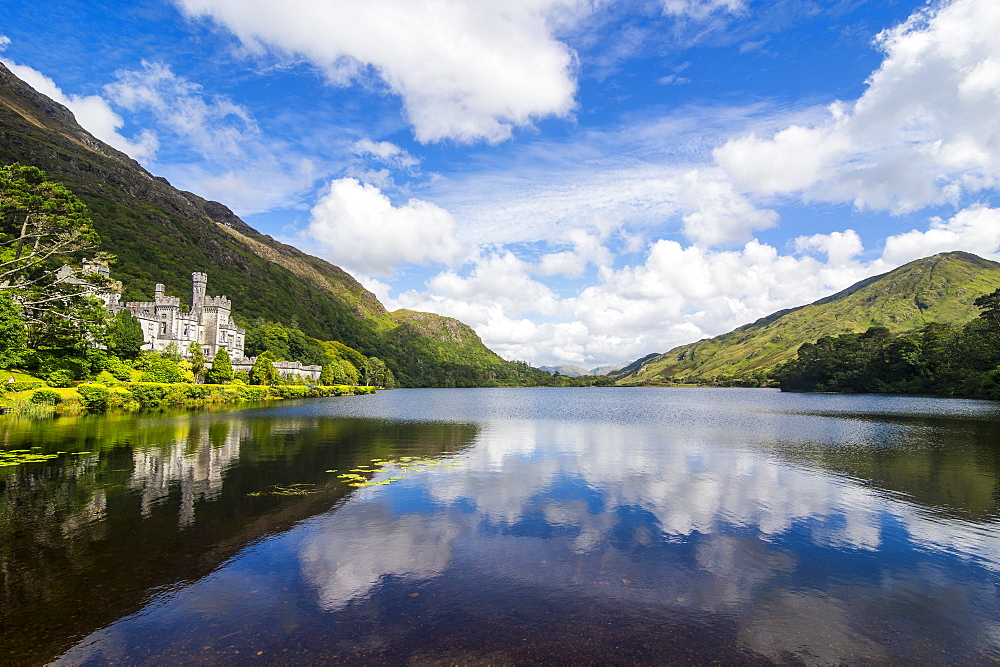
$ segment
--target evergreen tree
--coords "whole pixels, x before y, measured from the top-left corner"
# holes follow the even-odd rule
[[[220,347],[213,359],[211,367],[206,374],[206,378],[209,383],[220,384],[227,384],[233,380],[234,374],[230,356],[226,350]]]
[[[275,358],[269,351],[265,351],[258,356],[253,365],[250,372],[251,381],[255,384],[262,385],[270,385],[274,384],[280,379],[277,371],[273,365]]]
[[[120,310],[106,329],[105,340],[108,349],[113,355],[123,359],[136,359],[143,346],[143,334],[140,323],[129,310]]]

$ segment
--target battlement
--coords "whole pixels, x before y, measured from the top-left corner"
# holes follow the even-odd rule
[[[217,296],[215,297],[206,297],[204,301],[204,305],[206,308],[211,307],[216,307],[226,309],[231,309],[231,302],[226,296]]]
[[[149,350],[161,351],[171,344],[193,342],[200,344],[206,356],[211,357],[220,349],[225,349],[234,357],[243,357],[245,330],[231,321],[232,301],[224,296],[206,297],[207,273],[193,272],[192,277],[192,290],[191,307],[189,311],[181,311],[181,297],[165,295],[166,287],[160,282],[154,286],[154,301],[120,304],[117,297],[108,302],[110,312],[115,313],[123,309],[129,310],[139,319],[143,329],[144,344]],[[62,272],[72,280],[72,268],[65,268]]]

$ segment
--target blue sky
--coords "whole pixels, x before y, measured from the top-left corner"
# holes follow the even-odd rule
[[[1000,4],[992,0],[840,0],[510,0],[500,3],[471,0],[140,0],[130,3],[65,1],[45,9],[24,0],[7,0],[0,22],[0,59],[29,84],[70,107],[85,127],[179,187],[228,204],[255,228],[343,266],[388,305],[452,315],[473,326],[487,344],[506,358],[592,366],[620,362],[721,333],[782,308],[801,305],[913,259],[958,248],[1000,260],[1000,39]]]

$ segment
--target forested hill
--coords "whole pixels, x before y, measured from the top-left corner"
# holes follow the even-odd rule
[[[253,230],[224,205],[172,187],[165,179],[153,176],[132,159],[93,137],[77,123],[71,111],[30,88],[0,63],[0,163],[35,165],[69,188],[88,205],[101,240],[100,249],[116,255],[112,276],[124,284],[124,300],[151,300],[154,283],[165,283],[168,292],[188,303],[192,271],[209,273],[208,293],[226,295],[233,301],[235,314],[247,322],[259,319],[287,324],[294,321],[305,334],[321,340],[338,340],[366,354],[383,359],[403,386],[457,386],[518,382],[541,371],[504,361],[484,345],[475,332],[461,322],[433,314],[387,312],[375,296],[340,268]]]
[[[725,334],[678,347],[628,366],[619,376],[619,384],[654,384],[674,382],[709,382],[766,375],[776,366],[795,357],[799,346],[823,337],[864,331],[873,326],[884,326],[892,333],[915,330],[931,323],[966,323],[980,314],[973,302],[979,297],[1000,288],[1000,264],[966,252],[949,252],[914,261],[887,273],[864,280],[838,293],[805,306],[778,312]]]

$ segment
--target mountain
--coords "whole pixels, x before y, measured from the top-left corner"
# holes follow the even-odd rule
[[[560,365],[556,366],[541,366],[538,368],[552,375],[558,374],[563,376],[572,377],[578,377],[591,374],[591,372],[582,367],[574,365]]]
[[[233,301],[234,313],[248,323],[258,318],[287,324],[293,321],[308,335],[323,340],[337,340],[386,362],[402,386],[464,386],[497,382],[517,382],[537,372],[526,365],[507,362],[486,347],[472,329],[457,320],[432,314],[409,311],[388,312],[375,296],[342,269],[256,231],[224,205],[172,187],[165,179],[153,176],[132,159],[90,135],[67,108],[36,92],[0,63],[0,164],[18,162],[43,168],[52,180],[62,182],[90,207],[95,228],[102,238],[100,248],[118,257],[111,275],[123,283],[123,301],[151,301],[154,283],[165,283],[168,294],[190,294],[190,273],[197,271],[208,273],[208,294],[224,294]]]
[[[589,371],[589,374],[596,376],[600,376],[609,375],[621,370],[625,367],[625,364],[613,364],[611,365],[606,365],[594,368]]]
[[[840,292],[805,306],[780,311],[722,335],[677,347],[665,353],[645,357],[615,374],[620,384],[638,384],[748,377],[755,372],[767,372],[778,364],[795,357],[800,346],[824,336],[863,331],[872,326],[884,326],[894,333],[916,329],[932,322],[965,323],[980,314],[973,302],[977,297],[1000,288],[1000,264],[969,253],[955,251],[913,261],[887,273],[864,280]]]

